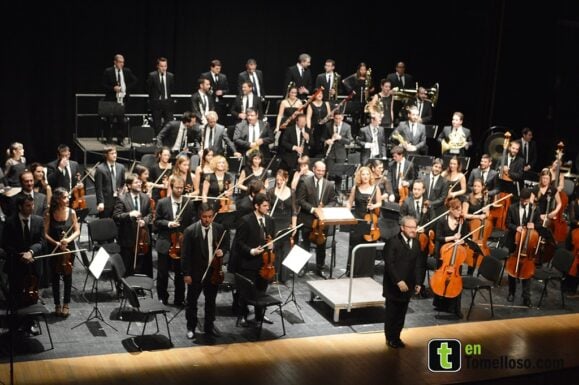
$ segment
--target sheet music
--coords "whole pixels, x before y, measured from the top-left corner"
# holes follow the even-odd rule
[[[311,257],[311,253],[300,247],[295,245],[283,261],[282,264],[295,273],[298,274],[303,267]]]

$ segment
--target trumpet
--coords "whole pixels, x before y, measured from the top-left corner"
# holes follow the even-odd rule
[[[451,131],[449,135],[449,140],[443,140],[441,143],[441,152],[444,153],[448,151],[452,153],[458,153],[459,150],[465,147],[466,143],[466,138],[463,131],[461,129],[460,132]]]

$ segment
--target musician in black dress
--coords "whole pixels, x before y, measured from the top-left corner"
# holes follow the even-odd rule
[[[310,155],[314,157],[322,153],[323,147],[322,142],[322,138],[326,129],[326,125],[322,123],[322,119],[327,118],[331,110],[329,103],[330,102],[324,101],[324,94],[319,92],[308,106],[306,112],[307,127],[309,127],[312,133],[313,141],[310,147]]]
[[[239,176],[240,184],[237,185],[242,191],[247,192],[248,187],[250,183],[254,180],[260,179],[263,180],[265,176],[264,174],[265,170],[264,166],[262,165],[263,157],[262,153],[258,150],[250,152],[248,156],[248,160],[247,164],[243,168]]]
[[[353,135],[357,136],[360,127],[361,127],[365,124],[364,113],[364,108],[366,104],[370,99],[369,98],[374,89],[368,66],[363,62],[358,65],[356,72],[342,80],[345,89],[348,94],[355,90],[356,94],[350,102],[347,110],[351,113],[353,125]]]
[[[485,188],[481,179],[473,179],[472,191],[468,194],[463,202],[463,213],[465,213],[465,219],[469,221],[476,219],[483,221],[488,218],[489,208],[482,210],[485,206],[489,204],[489,195]],[[472,266],[468,266],[467,274],[472,276],[476,266],[479,264],[477,259],[475,259]],[[480,255],[478,254],[474,254],[474,258],[482,258],[486,256]],[[468,226],[475,230],[471,226]],[[484,227],[483,229],[480,231],[484,231]]]
[[[44,224],[45,236],[49,252],[75,251],[75,247],[74,240],[80,236],[80,228],[75,211],[69,208],[69,192],[62,188],[57,188],[54,192],[51,201],[49,210],[44,218]],[[69,255],[60,255],[51,257],[52,287],[53,298],[55,305],[55,312],[56,316],[69,317],[69,306],[71,298],[72,278],[72,268],[74,261],[74,252]],[[60,281],[62,277],[64,285],[64,295],[62,307],[61,308],[60,287]]]
[[[156,182],[152,189],[151,195],[156,203],[162,196],[166,198],[167,194],[168,180],[171,175],[173,166],[170,161],[171,155],[171,150],[167,147],[163,147],[156,151],[156,157],[157,161],[150,170],[150,180],[154,183]]]
[[[233,191],[233,177],[228,171],[228,164],[224,156],[214,156],[211,162],[211,168],[213,169],[213,173],[206,176],[203,182],[202,195],[202,201],[207,202],[212,199],[207,198],[231,198]],[[215,211],[219,211],[221,204],[221,199],[213,199],[210,203],[213,207]]]

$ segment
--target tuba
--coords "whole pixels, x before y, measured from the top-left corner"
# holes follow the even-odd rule
[[[456,132],[452,128],[449,137],[449,141],[443,140],[441,143],[441,151],[443,154],[448,151],[455,153],[461,149],[466,145],[466,138],[463,130]]]
[[[384,111],[384,107],[383,104],[382,99],[380,96],[380,94],[376,94],[365,106],[364,108],[364,112],[369,114],[376,113],[383,115]]]

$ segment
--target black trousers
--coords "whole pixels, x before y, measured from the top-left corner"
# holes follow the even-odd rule
[[[183,280],[183,276],[181,268],[181,261],[170,258],[168,254],[158,253],[157,289],[158,298],[161,300],[167,301],[169,297],[168,290],[167,292],[169,276],[169,268],[172,267],[174,272],[174,283],[175,287],[174,298],[174,303],[180,303],[184,301],[185,297],[185,285]]]
[[[210,283],[211,271],[209,271],[206,278],[203,283],[199,282],[194,282],[190,285],[187,285],[187,300],[186,311],[187,329],[194,331],[197,325],[198,321],[197,313],[198,309],[198,302],[201,292],[203,292],[205,301],[204,309],[205,311],[204,325],[206,330],[211,328],[215,320],[216,308],[216,298],[218,291],[218,285],[214,285]]]
[[[400,340],[400,335],[402,330],[404,326],[405,318],[409,305],[409,301],[397,301],[386,298],[385,303],[386,308],[385,311],[385,334],[387,341],[396,341]]]
[[[258,292],[265,293],[267,289],[269,282],[265,280],[260,276],[258,270],[241,270],[240,274],[246,277],[255,283],[255,287]],[[245,319],[249,312],[247,303],[245,303],[242,297],[239,298],[242,315]],[[256,321],[260,321],[263,318],[265,309],[261,307],[255,307],[255,317]]]
[[[522,295],[523,299],[530,299],[530,293],[531,279],[521,279],[522,285]],[[511,277],[509,274],[508,278],[509,290],[509,294],[511,294],[515,295],[516,291],[517,282],[518,278]]]
[[[324,243],[321,245],[316,245],[316,267],[321,268],[325,265],[326,251],[326,244]],[[309,237],[312,229],[304,226],[302,232],[302,244],[304,249],[309,252],[310,248],[310,242]],[[326,228],[324,233],[328,236],[328,229]]]
[[[154,128],[155,134],[158,134],[166,123],[173,120],[173,99],[166,99],[164,100],[159,100],[151,101],[150,105]]]

